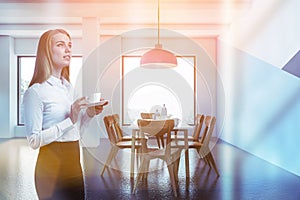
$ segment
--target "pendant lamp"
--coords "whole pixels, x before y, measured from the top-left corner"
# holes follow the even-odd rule
[[[176,57],[173,53],[166,50],[162,48],[162,46],[160,43],[160,5],[159,0],[158,1],[158,41],[154,49],[152,49],[147,52],[141,57],[140,66],[144,68],[157,69],[163,68],[167,68],[176,67],[177,65],[177,59]]]

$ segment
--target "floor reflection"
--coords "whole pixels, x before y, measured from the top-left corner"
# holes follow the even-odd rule
[[[185,165],[183,156],[179,168],[179,176],[178,199],[218,199],[222,200],[249,199],[286,199],[293,200],[299,199],[300,193],[298,189],[300,186],[300,178],[288,172],[254,156],[238,149],[224,142],[219,142],[214,149],[213,153],[220,172],[220,178],[215,173],[203,160],[199,160],[198,156],[194,150],[190,150],[190,177],[188,180],[185,175]],[[154,161],[153,165],[161,166],[157,170],[151,171],[146,180],[140,181],[135,195],[131,194],[135,179],[130,179],[130,159],[128,158],[130,151],[122,150],[117,157],[112,163],[112,168],[106,171],[101,178],[100,173],[111,145],[107,141],[101,140],[100,146],[96,148],[83,148],[82,154],[85,172],[86,194],[88,200],[109,199],[175,199],[173,193],[167,168],[159,161]],[[5,139],[0,140],[0,168],[1,172],[0,179],[0,198],[5,200],[16,199],[36,200],[37,198],[34,186],[34,171],[35,163],[38,151],[33,150],[28,146],[27,141],[23,138]]]

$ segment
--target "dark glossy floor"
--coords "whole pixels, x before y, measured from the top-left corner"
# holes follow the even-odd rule
[[[224,142],[220,142],[214,147],[213,151],[221,176],[218,178],[214,171],[210,169],[203,160],[199,160],[198,156],[194,150],[190,150],[190,179],[186,179],[185,173],[184,156],[180,165],[179,174],[179,186],[178,191],[179,195],[177,199],[220,199],[229,200],[238,199],[236,200],[247,199],[279,199],[300,199],[300,178],[263,160],[251,155]],[[115,168],[105,172],[103,177],[98,176],[103,165],[98,163],[104,158],[98,157],[105,148],[89,150],[89,153],[85,154],[86,163],[93,164],[86,166],[87,171],[88,199],[175,199],[171,187],[167,168],[163,164],[162,162],[152,163],[152,167],[159,165],[160,169],[149,173],[147,181],[140,181],[135,195],[131,194],[134,181],[130,180],[129,175],[129,159],[123,157],[129,157],[128,151],[123,154],[119,150],[118,162],[113,162],[112,167]]]
[[[204,199],[245,200],[249,199],[286,200],[300,199],[300,178],[286,171],[223,142],[219,142],[215,147],[213,151],[221,176],[218,178],[213,170],[202,161],[198,157],[194,150],[190,150],[190,179],[186,179],[184,162],[181,162],[179,170],[179,178],[178,199]],[[135,195],[131,194],[134,181],[129,178],[130,161],[129,156],[130,150],[121,150],[118,155],[111,165],[111,169],[105,172],[103,178],[99,175],[110,147],[107,140],[102,139],[99,147],[95,148],[83,149],[84,162],[86,179],[86,186],[87,199],[93,200],[104,199],[175,199],[172,191],[166,166],[160,161],[154,161],[150,166],[151,171],[146,181],[140,181]],[[10,199],[31,200],[37,199],[34,187],[33,177],[37,151],[33,150],[29,148],[25,139],[12,139],[8,140],[0,140],[0,168],[1,172],[0,177],[0,200]]]

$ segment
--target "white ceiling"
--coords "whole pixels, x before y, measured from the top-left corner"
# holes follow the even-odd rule
[[[157,0],[60,0],[0,0],[0,35],[10,35],[14,37],[26,37],[37,36],[46,29],[55,25],[66,27],[76,35],[80,37],[82,33],[82,17],[96,17],[99,23],[101,35],[117,35],[129,30],[141,28],[157,28]],[[235,19],[247,11],[251,5],[251,0],[160,0],[160,27],[164,29],[170,29],[192,37],[217,36]]]

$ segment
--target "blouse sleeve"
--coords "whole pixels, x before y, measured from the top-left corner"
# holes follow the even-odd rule
[[[79,116],[78,122],[76,123],[77,127],[80,131],[80,135],[82,136],[85,132],[92,119],[92,118],[88,116],[87,112],[87,108],[83,109],[82,109]]]
[[[27,139],[30,145],[34,150],[40,147],[48,144],[55,141],[65,133],[77,128],[73,124],[70,118],[67,118],[59,123],[49,128],[44,130],[42,129],[43,119],[43,104],[41,100],[37,94],[36,91],[29,88],[25,93],[23,98],[24,110],[24,118],[26,130]]]

